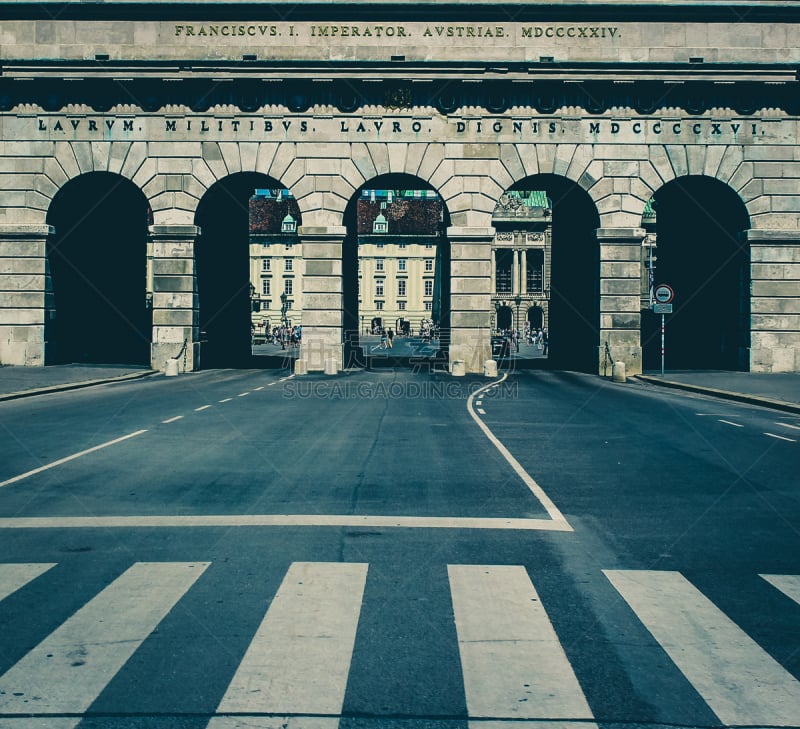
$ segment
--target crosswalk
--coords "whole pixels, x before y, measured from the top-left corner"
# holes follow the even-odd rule
[[[370,566],[362,563],[298,562],[291,564],[263,616],[208,723],[208,729],[337,729],[343,714]],[[458,647],[466,710],[463,720],[480,729],[522,724],[528,727],[596,727],[599,721],[569,659],[552,620],[525,567],[513,565],[458,565],[446,566],[452,612],[448,618]],[[206,562],[134,562],[0,676],[0,729],[74,729],[143,643],[196,584],[210,565]],[[800,725],[800,682],[679,572],[641,570],[607,570],[602,573],[630,611],[724,726],[792,727]],[[0,565],[0,601],[37,580],[46,580],[55,563]],[[763,574],[764,582],[800,605],[800,576]],[[5,630],[0,636],[0,654],[4,650]]]

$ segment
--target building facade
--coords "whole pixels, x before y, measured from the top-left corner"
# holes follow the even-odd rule
[[[146,2],[89,3],[65,0],[54,17],[47,3],[3,2],[0,98],[0,363],[34,365],[62,361],[144,361],[159,367],[183,348],[188,368],[236,363],[234,354],[248,349],[256,272],[251,270],[247,204],[256,189],[289,189],[298,207],[296,236],[303,255],[291,291],[302,291],[303,359],[316,371],[332,359],[342,367],[347,331],[360,328],[356,271],[357,219],[352,213],[364,189],[432,189],[442,201],[446,258],[442,275],[451,360],[464,360],[469,371],[481,372],[499,307],[540,307],[549,325],[552,361],[559,366],[598,373],[605,346],[634,373],[646,366],[655,344],[651,311],[643,308],[643,280],[672,285],[676,296],[667,322],[674,367],[800,371],[800,92],[800,17],[795,1],[735,0],[726,3],[665,0],[516,3],[512,15],[492,0],[467,5],[342,3]],[[534,238],[548,221],[532,221],[525,238],[496,211],[526,189],[542,191],[551,203],[549,248]],[[500,299],[496,284],[506,286],[510,252],[511,296]],[[656,262],[643,254],[658,237]]]

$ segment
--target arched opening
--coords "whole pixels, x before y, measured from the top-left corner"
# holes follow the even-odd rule
[[[528,309],[527,315],[527,319],[530,329],[536,330],[544,328],[545,324],[544,317],[544,312],[541,306],[533,306]]]
[[[54,298],[55,317],[48,329],[47,364],[78,362],[87,363],[149,364],[152,326],[151,303],[147,295],[147,236],[151,215],[148,202],[141,190],[127,179],[113,173],[96,172],[83,175],[67,183],[55,196],[48,212],[47,221],[56,231],[49,241],[48,254]]]
[[[595,233],[600,224],[598,212],[589,195],[575,183],[557,175],[543,174],[529,177],[516,183],[502,197],[493,215],[493,224],[497,232],[495,240],[495,300],[513,301],[517,309],[526,312],[531,326],[548,330],[549,343],[548,366],[587,372],[597,372],[599,337],[599,250]]]
[[[739,234],[751,226],[745,205],[732,189],[714,178],[690,176],[675,179],[657,191],[652,204],[655,214],[655,248],[652,265],[654,285],[667,284],[674,290],[673,313],[665,315],[665,367],[672,369],[699,369],[748,370],[750,338],[749,247]],[[645,369],[659,369],[661,355],[660,316],[647,309],[643,314],[642,335],[643,361]],[[646,267],[651,267],[649,258],[644,261]]]
[[[302,289],[300,264],[285,270],[283,243],[272,237],[275,228],[279,237],[283,219],[272,220],[279,210],[255,216],[257,230],[268,229],[269,233],[263,241],[259,233],[251,233],[254,206],[251,202],[259,191],[281,190],[280,183],[262,174],[249,172],[231,175],[213,185],[201,200],[196,213],[196,224],[202,229],[195,246],[199,307],[199,324],[201,332],[201,367],[252,367],[261,364],[253,355],[259,321],[264,327],[265,315],[261,312],[269,300],[269,308],[279,301],[284,286],[291,286],[292,295]],[[261,258],[271,258],[272,252],[282,262],[278,271],[262,270]],[[259,253],[263,247],[265,255]]]
[[[513,328],[513,311],[511,307],[502,305],[497,308],[497,329],[502,333]]]
[[[370,364],[416,362],[423,358],[445,358],[449,339],[450,313],[450,254],[446,239],[449,215],[442,199],[428,183],[410,175],[392,174],[377,177],[365,183],[351,198],[344,215],[347,234],[343,248],[343,291],[345,347],[345,366],[366,366]],[[382,342],[381,330],[392,334],[391,341]]]

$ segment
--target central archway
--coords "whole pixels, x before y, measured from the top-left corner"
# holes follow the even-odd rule
[[[418,363],[422,359],[446,359],[450,324],[450,254],[445,235],[449,222],[449,215],[443,200],[428,182],[407,174],[390,174],[376,177],[364,183],[350,199],[343,219],[348,232],[343,247],[343,288],[345,352],[345,366],[360,366],[386,364]],[[384,349],[380,335],[381,331],[395,335],[390,352]]]
[[[281,184],[266,175],[248,172],[234,174],[219,181],[209,189],[200,202],[196,215],[196,224],[201,230],[196,245],[197,282],[199,305],[199,321],[202,345],[201,364],[202,368],[235,367],[251,367],[259,365],[252,355],[254,302],[261,292],[251,279],[250,228],[250,201],[257,189],[282,188]]]

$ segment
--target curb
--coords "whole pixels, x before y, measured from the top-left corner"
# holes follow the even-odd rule
[[[56,385],[4,394],[0,394],[0,402],[34,396],[48,394],[76,389],[80,389],[97,385],[140,379],[159,373],[159,370],[148,370],[116,377],[60,384]]]
[[[635,379],[648,383],[675,389],[679,389],[729,400],[800,414],[800,404],[791,403],[755,395],[751,395],[674,381],[662,379],[645,375],[633,375]]]

